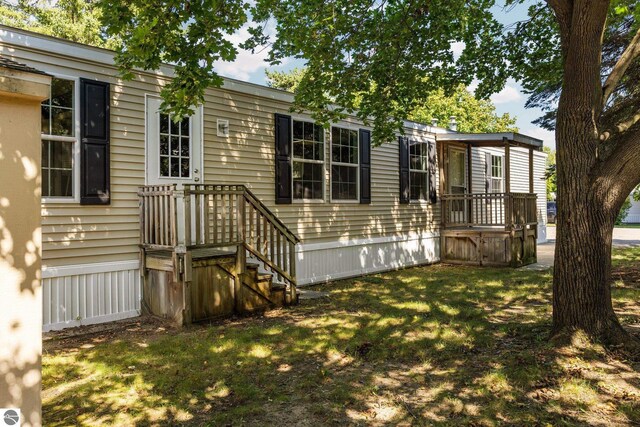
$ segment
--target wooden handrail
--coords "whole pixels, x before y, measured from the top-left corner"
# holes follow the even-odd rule
[[[295,290],[296,281],[295,274],[295,247],[301,240],[244,185],[234,185],[188,184],[180,192],[175,185],[141,187],[138,192],[140,200],[140,246],[146,249],[174,249],[181,245],[186,250],[227,247],[238,247],[237,269],[240,273],[244,272],[247,251],[262,262],[266,268],[272,271],[281,279],[291,284],[292,296]],[[179,219],[178,210],[183,214]]]
[[[301,242],[301,239],[295,234],[289,230],[287,226],[260,201],[248,188],[244,187],[246,196],[252,199],[255,207],[261,210],[263,214],[268,216],[271,221],[278,226],[278,227],[283,233],[287,235],[292,242],[297,243]]]
[[[537,195],[533,193],[510,193],[481,193],[459,194],[445,194],[441,196],[441,211],[443,227],[464,227],[485,226],[494,227],[499,226],[507,228],[526,226],[537,224],[537,209],[536,205]]]

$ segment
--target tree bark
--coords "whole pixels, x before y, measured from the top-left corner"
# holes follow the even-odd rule
[[[598,174],[602,161],[598,156],[598,119],[602,101],[601,66],[602,39],[609,2],[577,0],[561,2],[570,4],[571,18],[557,16],[561,29],[564,58],[564,82],[558,108],[556,128],[557,160],[558,218],[553,287],[553,335],[570,334],[578,330],[585,332],[590,338],[608,344],[626,344],[632,342],[631,336],[623,330],[613,310],[610,287],[612,234],[616,216],[628,193],[615,185],[617,171],[608,169]]]

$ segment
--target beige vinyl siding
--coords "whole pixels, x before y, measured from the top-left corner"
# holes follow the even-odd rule
[[[45,202],[42,206],[43,263],[50,267],[94,263],[134,260],[138,257],[139,232],[137,187],[145,184],[145,116],[144,107],[145,93],[157,93],[160,79],[147,76],[139,77],[134,81],[124,82],[116,78],[116,68],[81,60],[56,56],[49,53],[6,46],[0,41],[0,52],[17,60],[37,66],[49,73],[66,77],[83,77],[109,82],[111,86],[111,136],[110,140],[111,170],[111,204],[107,206],[82,206],[76,202]]]
[[[399,205],[398,150],[397,140],[372,149],[372,204],[328,203],[330,190],[329,143],[325,141],[325,203],[304,203],[295,201],[290,205],[276,205],[274,199],[274,112],[287,113],[290,104],[269,98],[223,89],[209,89],[206,94],[204,109],[204,182],[212,184],[246,184],[288,226],[303,239],[305,243],[385,236],[391,237],[438,230],[440,206],[418,201],[407,205]],[[144,73],[136,76],[134,81],[120,81],[114,67],[77,58],[72,58],[10,45],[5,41],[0,41],[0,54],[53,74],[96,79],[111,83],[111,204],[107,206],[82,206],[78,203],[45,203],[42,208],[43,228],[43,262],[48,266],[57,266],[137,260],[139,235],[137,188],[145,184],[145,94],[157,94],[165,81],[163,77]],[[229,138],[217,137],[216,119],[229,119]],[[421,132],[411,131],[415,137],[426,137]]]
[[[274,158],[275,152],[274,113],[286,114],[290,105],[264,98],[258,99],[243,94],[211,89],[207,94],[204,112],[205,144],[205,182],[210,184],[229,183],[245,184],[289,227],[307,243],[347,239],[405,235],[411,232],[418,233],[437,230],[439,219],[438,207],[427,202],[399,205],[398,141],[383,144],[372,149],[372,203],[368,205],[351,202],[330,202],[330,140],[325,134],[324,201],[312,201],[306,202],[295,200],[289,205],[275,205],[275,175]],[[229,119],[229,138],[217,137],[216,130],[216,119]],[[351,120],[336,124],[358,127],[357,122]],[[415,132],[414,137],[422,138],[426,136]]]

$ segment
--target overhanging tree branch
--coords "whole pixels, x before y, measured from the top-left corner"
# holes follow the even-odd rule
[[[608,100],[613,93],[616,87],[631,63],[640,55],[640,29],[639,29],[628,46],[618,60],[606,80],[603,86],[603,90],[602,109],[607,104]]]
[[[601,178],[605,178],[610,187],[609,191],[625,193],[625,198],[635,187],[640,180],[640,125],[636,124],[629,126],[627,133],[616,135],[615,145],[606,160],[600,163],[597,169],[597,175]]]

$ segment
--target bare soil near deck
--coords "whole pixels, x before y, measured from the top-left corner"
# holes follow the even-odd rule
[[[261,316],[229,319],[178,330],[155,318],[142,318],[45,335],[43,363],[44,425],[292,425],[307,426],[330,425],[640,425],[640,364],[627,356],[576,340],[577,345],[559,348],[549,344],[551,272],[435,265],[336,282],[313,289],[329,292],[329,297],[305,301],[297,307],[271,311]],[[613,293],[616,309],[626,327],[635,333],[640,333],[640,248],[615,250]]]

